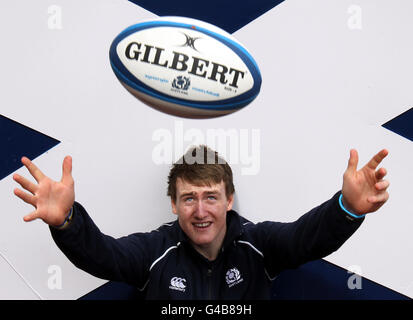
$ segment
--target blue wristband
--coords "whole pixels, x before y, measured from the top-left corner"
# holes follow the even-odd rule
[[[64,228],[67,224],[69,224],[72,218],[73,212],[73,206],[72,206],[68,215],[65,219],[63,223],[60,225],[55,227],[55,228],[60,229]]]
[[[342,202],[342,195],[343,197],[342,193],[339,198],[339,204],[342,210],[346,212],[346,213],[352,217],[357,219],[362,218],[366,215],[365,214],[361,215],[357,215],[353,213],[352,213],[345,208]]]

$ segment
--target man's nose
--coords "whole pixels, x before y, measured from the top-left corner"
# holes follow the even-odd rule
[[[200,219],[204,219],[208,215],[206,205],[201,201],[199,201],[196,208],[195,215],[196,218],[202,220]]]

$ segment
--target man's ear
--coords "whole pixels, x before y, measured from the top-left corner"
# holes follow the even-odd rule
[[[228,199],[227,207],[227,211],[230,211],[232,209],[234,198],[234,194],[232,194],[228,197],[227,201]]]
[[[175,201],[172,197],[171,199],[171,202],[172,210],[174,214],[177,214],[177,209]]]

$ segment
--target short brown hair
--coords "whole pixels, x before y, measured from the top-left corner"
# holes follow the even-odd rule
[[[223,158],[219,156],[217,152],[204,145],[191,147],[177,162],[173,164],[168,177],[168,188],[167,195],[170,196],[173,201],[176,201],[176,184],[178,178],[197,186],[211,185],[211,183],[217,184],[223,181],[224,183],[227,198],[235,192],[233,181],[233,176],[231,168],[227,162]]]

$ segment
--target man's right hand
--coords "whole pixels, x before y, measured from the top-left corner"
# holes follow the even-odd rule
[[[32,205],[36,210],[24,217],[24,221],[28,222],[40,218],[46,223],[52,226],[58,226],[63,223],[73,205],[75,197],[74,188],[74,181],[72,175],[72,157],[66,156],[63,161],[62,177],[60,182],[54,181],[42,173],[43,172],[26,157],[21,158],[22,163],[38,183],[33,183],[27,179],[17,174],[13,174],[13,179],[20,184],[22,188],[29,192],[25,192],[17,188],[14,189],[14,194],[25,202]]]

